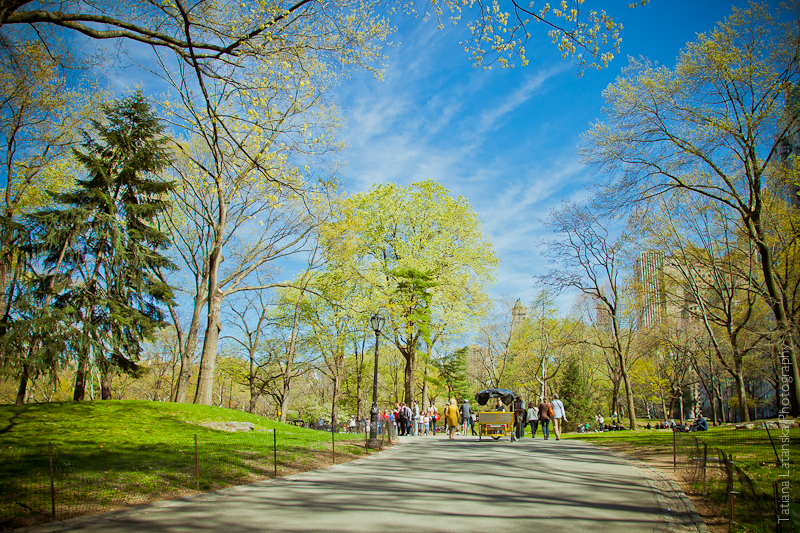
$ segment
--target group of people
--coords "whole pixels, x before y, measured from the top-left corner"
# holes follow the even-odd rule
[[[616,412],[614,412],[613,417],[610,423],[606,423],[605,419],[602,414],[598,413],[595,417],[596,426],[594,432],[615,431],[621,431],[627,429],[623,424],[620,419]],[[588,433],[588,423],[586,430]]]
[[[394,408],[391,412],[385,409],[381,416],[381,420],[382,424],[394,424],[397,428],[397,434],[401,436],[411,436],[436,435],[437,429],[437,423],[441,420],[441,415],[432,401],[427,409],[422,410],[416,401],[413,401],[410,407],[403,402],[396,403]]]
[[[554,394],[551,402],[547,397],[541,397],[538,404],[534,401],[529,401],[527,409],[524,408],[524,402],[521,398],[515,401],[514,410],[518,421],[517,425],[516,436],[519,439],[524,438],[526,426],[530,426],[531,430],[531,438],[535,438],[537,431],[540,425],[541,427],[544,440],[548,440],[550,436],[550,423],[552,420],[553,426],[553,430],[556,440],[560,440],[564,422],[567,422],[565,407],[558,394]]]
[[[410,406],[402,402],[396,403],[392,411],[384,410],[381,416],[380,425],[395,425],[399,436],[413,436],[436,435],[439,424],[443,424],[449,439],[454,439],[456,435],[467,435],[469,431],[476,436],[477,414],[473,412],[469,401],[465,398],[460,406],[455,398],[451,398],[441,413],[432,401],[426,409],[421,409],[415,400]],[[526,430],[529,425],[531,437],[535,438],[538,430],[541,425],[543,439],[548,440],[550,436],[550,422],[552,421],[553,430],[556,440],[560,440],[563,424],[567,419],[564,404],[556,393],[551,402],[545,397],[540,398],[538,404],[534,401],[528,402],[526,410],[524,400],[518,398],[511,407],[515,415],[515,435],[517,439],[524,438]],[[504,411],[506,407],[499,400],[494,410]]]

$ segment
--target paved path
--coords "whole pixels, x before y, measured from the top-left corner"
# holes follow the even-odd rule
[[[586,532],[705,531],[690,505],[660,473],[635,466],[623,457],[577,441],[530,439],[512,443],[507,440],[478,442],[476,437],[458,437],[453,441],[440,437],[407,437],[400,445],[368,458],[312,472],[206,494],[29,529],[38,532],[53,531],[177,533],[203,531],[238,532],[426,532]]]

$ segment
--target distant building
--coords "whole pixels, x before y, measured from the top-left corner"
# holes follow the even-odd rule
[[[519,298],[514,305],[512,309],[512,319],[511,328],[512,334],[519,325],[528,320],[528,311],[526,306],[522,302]]]
[[[605,303],[599,300],[596,300],[595,305],[596,325],[598,330],[605,333],[610,333],[612,330],[612,320],[611,313]]]
[[[638,290],[641,308],[641,317],[639,327],[644,328],[651,328],[661,323],[666,315],[666,297],[664,271],[665,253],[657,251],[646,251],[641,253],[635,264],[635,271],[638,284]]]

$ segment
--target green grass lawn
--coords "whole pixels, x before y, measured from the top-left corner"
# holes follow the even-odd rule
[[[720,516],[730,517],[727,478],[722,452],[733,457],[735,531],[774,531],[774,508],[773,483],[789,479],[791,483],[790,492],[792,501],[800,501],[800,430],[737,429],[732,425],[710,428],[708,432],[677,433],[675,443],[678,473],[685,482],[687,493],[694,498],[699,498],[718,510]],[[665,465],[663,456],[667,456],[667,469],[672,471],[673,433],[667,430],[638,430],[581,434],[573,433],[563,436],[585,441],[623,451],[646,462],[650,459],[661,455],[661,468]],[[788,463],[779,461],[788,457]]]
[[[276,451],[278,476],[332,464],[331,434],[302,428],[234,410],[199,405],[135,401],[103,401],[99,402],[72,402],[0,407],[0,528],[53,520],[50,487],[50,444],[52,448],[57,517],[62,518],[196,492],[197,486],[202,491],[274,477]],[[337,463],[364,454],[364,435],[336,434]],[[256,431],[229,433],[196,425],[208,421],[253,422]],[[197,438],[197,465],[195,461],[195,434]]]

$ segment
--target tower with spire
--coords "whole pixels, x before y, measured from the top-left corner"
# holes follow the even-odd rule
[[[511,326],[512,334],[518,326],[528,319],[528,311],[526,306],[522,302],[519,298],[514,305],[512,309],[512,322]]]

